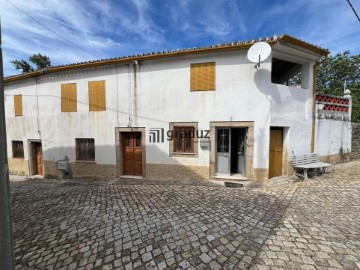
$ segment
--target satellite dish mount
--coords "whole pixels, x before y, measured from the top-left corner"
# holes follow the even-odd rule
[[[255,63],[255,66],[256,70],[259,66],[260,68],[260,63],[263,62],[268,59],[271,53],[271,49],[270,45],[266,42],[258,42],[254,44],[253,44],[248,51],[247,56],[248,60],[251,62]]]

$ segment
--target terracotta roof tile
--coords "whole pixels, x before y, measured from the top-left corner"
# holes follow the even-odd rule
[[[216,44],[205,46],[164,51],[152,52],[127,56],[123,56],[114,58],[110,58],[95,60],[73,63],[53,66],[39,70],[32,71],[32,72],[9,76],[5,77],[4,81],[7,82],[15,81],[35,76],[44,73],[84,67],[97,65],[114,64],[120,62],[130,62],[136,60],[148,60],[160,57],[178,56],[190,53],[207,52],[225,49],[235,49],[249,46],[259,41],[263,41],[271,43],[276,43],[278,40],[288,42],[304,47],[321,55],[326,55],[330,52],[328,50],[315,45],[293,37],[288,35],[283,35],[280,37],[273,35],[273,36],[244,41],[238,41],[228,42],[220,44]]]

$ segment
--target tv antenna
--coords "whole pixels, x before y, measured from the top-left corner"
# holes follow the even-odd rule
[[[271,53],[271,49],[270,45],[266,42],[257,42],[250,47],[247,54],[247,57],[249,61],[255,63],[255,68],[256,68],[260,67],[260,63],[265,61],[266,60],[267,60]]]

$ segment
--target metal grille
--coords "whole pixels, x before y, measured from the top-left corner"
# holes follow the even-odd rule
[[[76,159],[78,160],[91,161],[95,161],[95,148],[94,139],[76,139]]]

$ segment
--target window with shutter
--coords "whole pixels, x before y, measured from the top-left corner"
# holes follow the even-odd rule
[[[194,153],[194,145],[195,131],[194,127],[190,126],[186,126],[182,127],[177,126],[173,128],[174,136],[174,153]]]
[[[76,139],[76,160],[85,161],[95,161],[95,148],[94,139],[91,139],[86,138],[82,139]]]
[[[23,115],[22,100],[22,95],[15,95],[14,98],[14,104],[15,116],[21,116]]]
[[[61,111],[64,112],[77,112],[77,87],[76,83],[71,83],[67,84],[62,84],[61,87]]]
[[[193,91],[208,91],[215,90],[215,62],[207,62],[205,63],[199,63],[191,64],[190,71],[191,72],[190,79],[190,90]]]
[[[91,81],[88,83],[89,95],[89,110],[92,111],[106,111],[106,100],[105,81],[103,80],[99,81]]]

